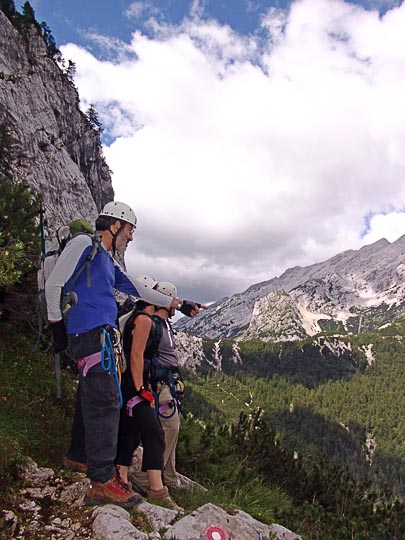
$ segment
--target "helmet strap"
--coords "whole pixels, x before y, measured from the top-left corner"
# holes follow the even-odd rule
[[[119,221],[120,221],[121,224],[117,232],[115,233],[112,232],[110,227],[108,230],[110,233],[112,237],[112,252],[115,257],[116,251],[116,240],[118,236],[124,228],[126,224],[126,222],[122,222],[121,220],[116,220]]]
[[[168,309],[166,308],[162,308],[165,309],[168,313],[168,318],[170,319],[174,316],[175,312],[176,311],[172,308]]]

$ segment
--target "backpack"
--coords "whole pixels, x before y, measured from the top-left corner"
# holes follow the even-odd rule
[[[144,368],[148,369],[150,360],[155,356],[163,333],[162,326],[158,319],[149,315],[143,311],[138,309],[135,303],[135,308],[131,311],[118,318],[118,325],[122,338],[122,361],[123,359],[122,374],[129,373],[131,372],[128,368],[130,361],[130,356],[133,338],[132,333],[136,317],[142,314],[150,317],[152,324],[145,350],[144,356],[145,364]]]
[[[42,241],[43,251],[40,256],[38,262],[37,280],[38,288],[38,310],[41,324],[47,325],[47,310],[45,294],[45,285],[60,255],[70,240],[80,234],[85,234],[92,237],[93,247],[84,264],[78,269],[73,277],[73,284],[87,265],[89,269],[89,264],[93,259],[100,248],[100,240],[89,223],[83,220],[75,220],[66,225],[60,227],[56,233],[55,237]],[[62,293],[61,302],[61,309],[64,314],[77,302],[77,298],[74,292],[66,294]]]

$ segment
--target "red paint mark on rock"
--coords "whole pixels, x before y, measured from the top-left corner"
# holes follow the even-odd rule
[[[210,525],[205,531],[206,539],[209,540],[229,540],[229,534],[227,530],[223,527],[220,525]]]

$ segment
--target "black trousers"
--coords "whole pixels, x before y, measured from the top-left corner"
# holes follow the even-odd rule
[[[88,464],[88,470],[87,474],[92,481],[103,483],[111,479],[115,471],[114,462],[116,455],[118,431],[120,413],[118,388],[112,372],[103,370],[100,363],[89,369],[85,377],[79,371],[79,383],[77,391],[75,412],[71,435],[71,443],[67,455],[70,459]],[[68,350],[77,361],[101,350],[100,337],[100,329],[97,328],[86,333],[68,336],[69,341]]]
[[[128,416],[126,412],[126,402],[134,396],[133,390],[127,389],[123,386],[122,391],[123,393],[124,405],[121,411],[118,438],[118,446],[116,463],[121,465],[130,466],[132,461],[132,457],[134,450],[138,447],[140,442],[142,442],[143,450],[143,455],[142,470],[163,470],[164,461],[163,458],[165,445],[164,440],[164,432],[153,408],[145,401],[141,402],[132,408],[132,417]]]

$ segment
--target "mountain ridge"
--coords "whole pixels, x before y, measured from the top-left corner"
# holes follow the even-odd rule
[[[346,250],[324,261],[304,267],[296,266],[288,269],[279,276],[250,286],[244,291],[214,304],[198,318],[190,320],[181,319],[176,325],[177,330],[208,338],[234,338],[239,340],[262,339],[266,341],[299,340],[326,330],[334,330],[350,334],[362,328],[373,329],[397,319],[405,310],[404,294],[405,258],[405,234],[392,243],[384,238],[355,250]]]

